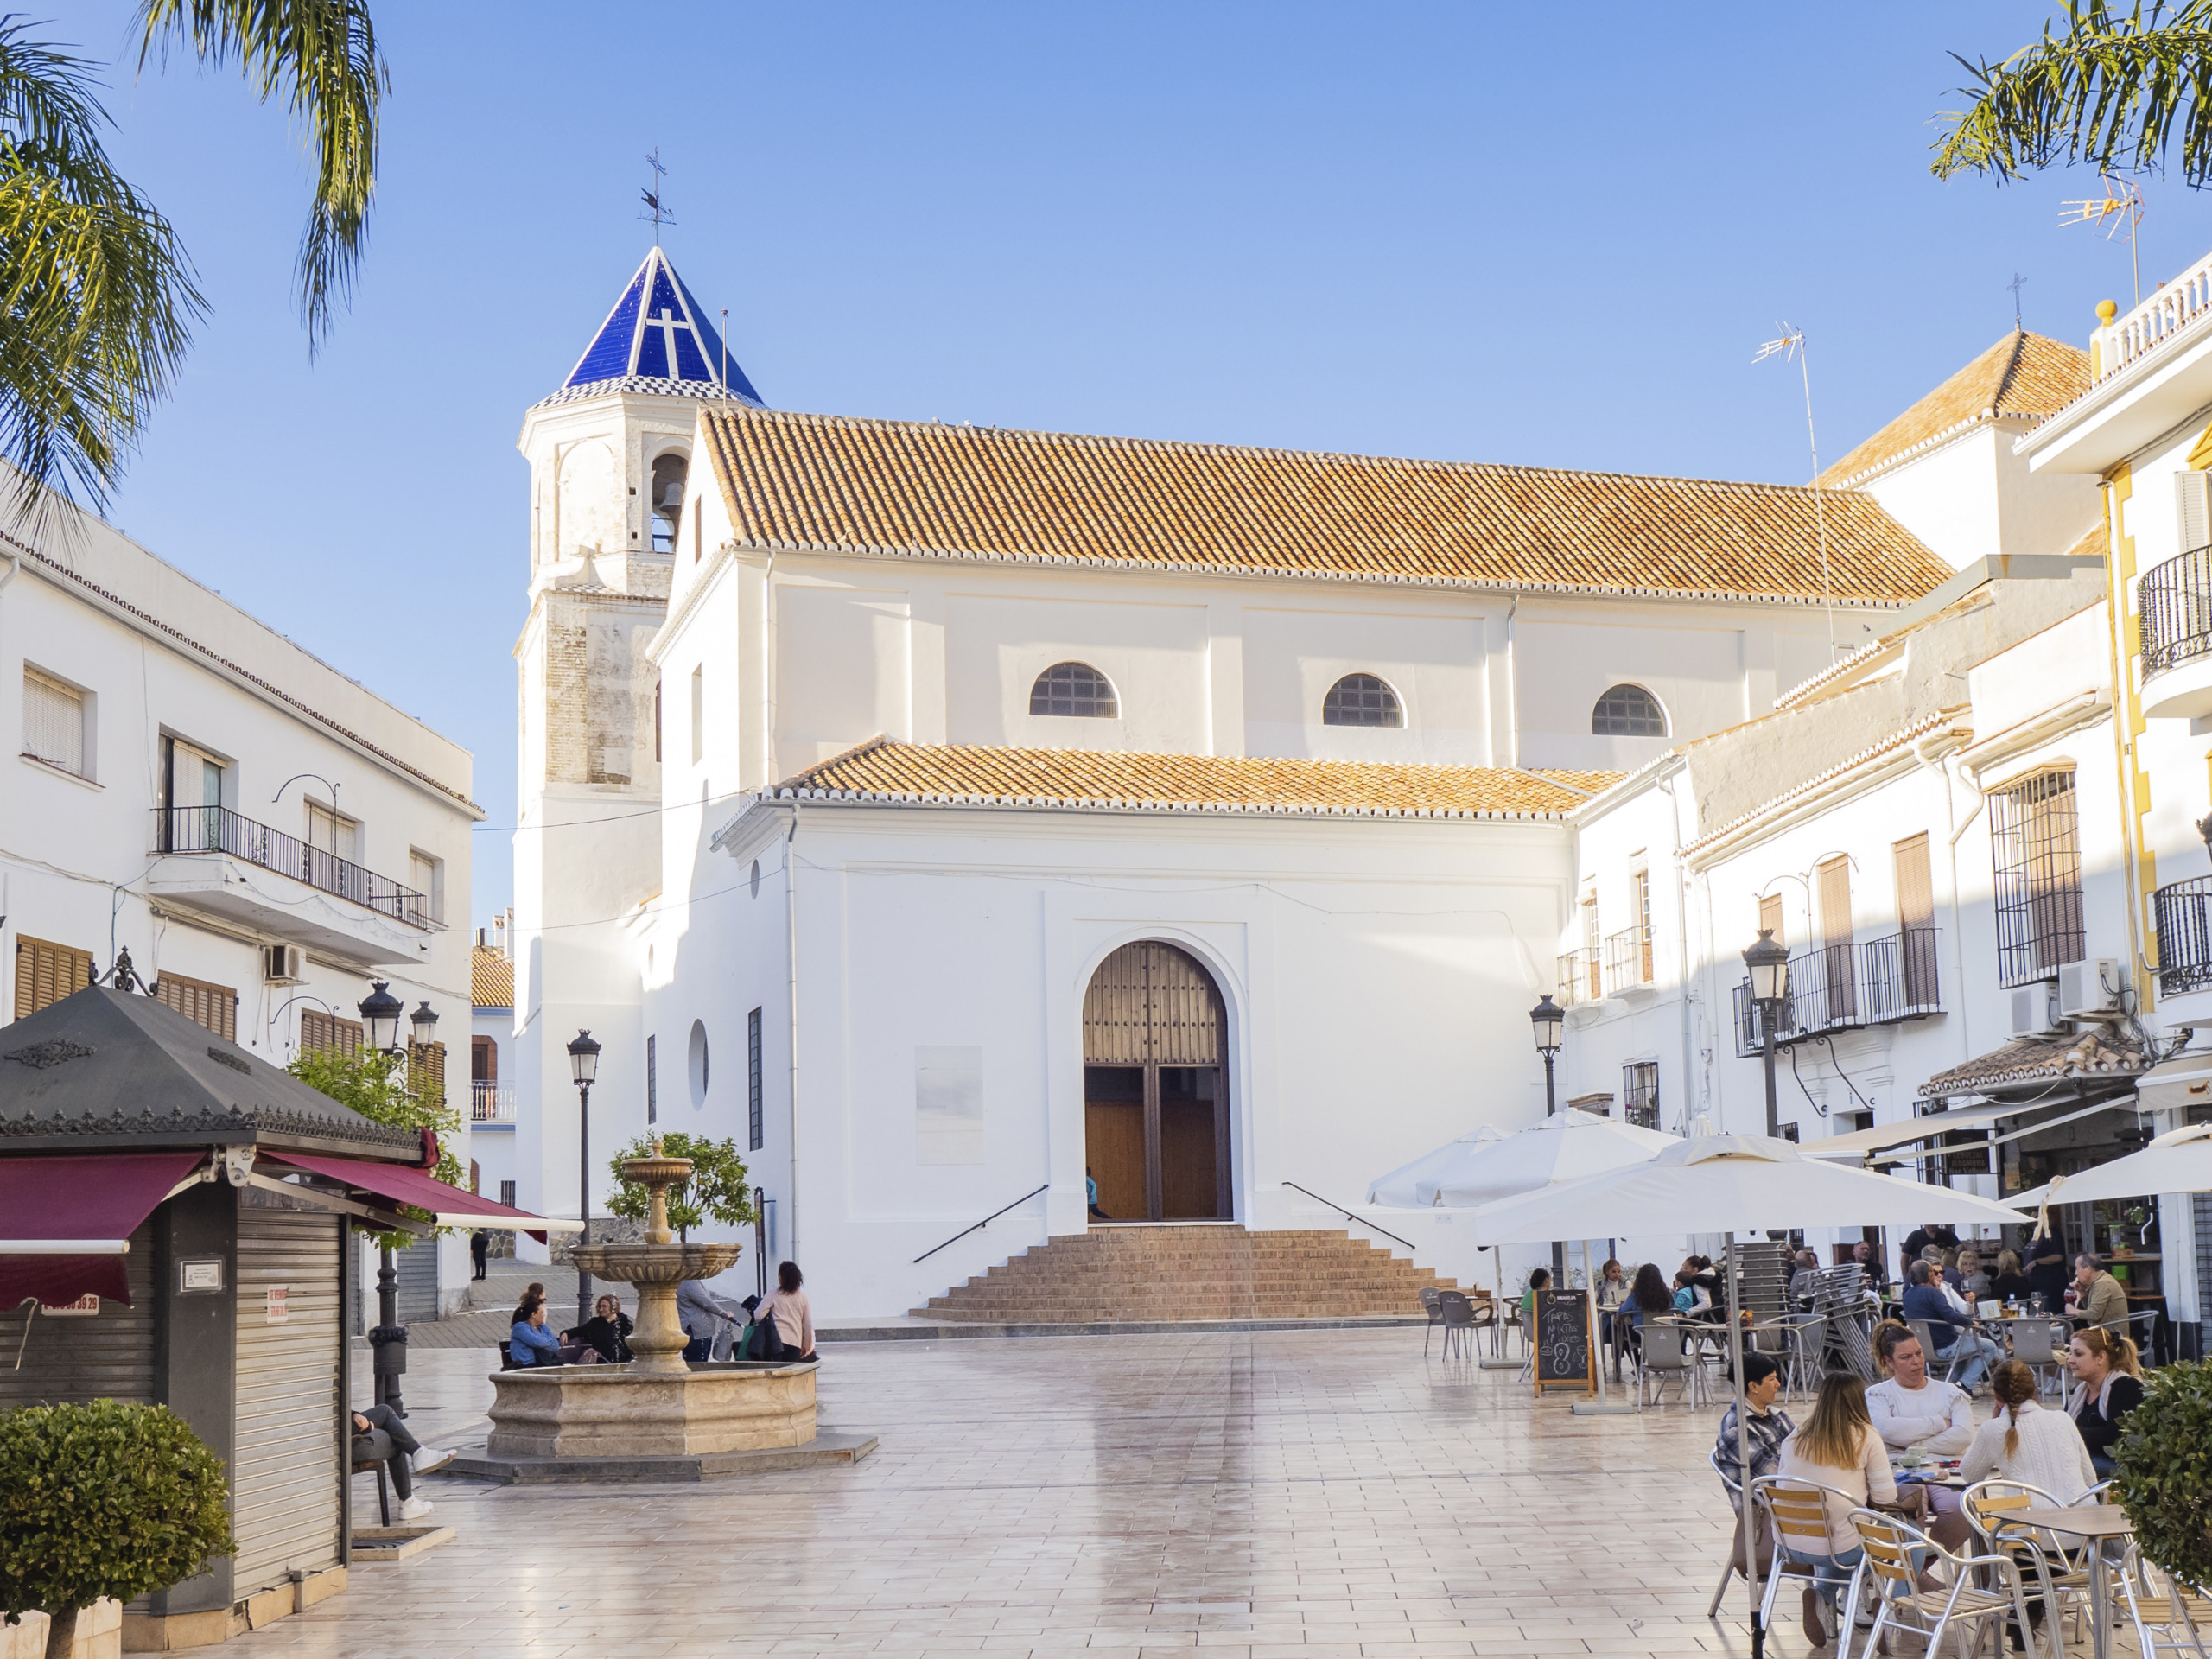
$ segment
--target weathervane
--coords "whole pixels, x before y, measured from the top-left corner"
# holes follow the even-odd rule
[[[2012,282],[2006,285],[2014,296],[2016,318],[2016,332],[2024,332],[2020,300],[2020,289],[2024,285],[2025,278],[2016,272]]]
[[[653,224],[655,245],[659,246],[661,226],[675,224],[673,213],[665,203],[662,194],[662,179],[667,170],[658,159],[658,146],[645,159],[654,175],[652,187],[641,191],[641,200],[649,211],[639,216],[640,221]]]
[[[1777,337],[1762,344],[1754,353],[1754,365],[1778,354],[1786,361],[1794,359],[1800,362],[1812,466],[1812,489],[1814,493],[1821,563],[1823,594],[1827,620],[1831,660],[1834,660],[1837,647],[1828,547],[1826,537],[1824,501],[1821,486],[1813,406],[1809,385],[1809,354],[1803,330],[1786,321],[1777,322]]]
[[[2064,202],[2060,222],[2062,226],[2078,224],[2107,225],[2107,241],[2125,232],[2130,246],[2134,303],[2140,303],[2139,257],[2137,247],[2138,234],[2144,213],[2143,199],[2136,185],[2107,172],[2102,176],[2107,193],[2103,197]]]

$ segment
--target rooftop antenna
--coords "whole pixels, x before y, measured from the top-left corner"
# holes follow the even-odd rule
[[[1777,337],[1762,344],[1754,353],[1754,364],[1777,355],[1800,362],[1812,467],[1812,488],[1815,498],[1822,577],[1823,598],[1827,612],[1831,661],[1836,658],[1835,622],[1830,571],[1830,558],[1825,528],[1824,495],[1821,486],[1816,435],[1809,382],[1809,354],[1803,330],[1786,321],[1777,322]]]
[[[2025,281],[2024,277],[2016,273],[2012,282],[2006,285],[2012,294],[2015,302],[2016,333],[2024,333],[2021,312],[2020,290]]]
[[[724,389],[728,389],[728,308],[721,308],[720,312],[721,327],[721,379]]]
[[[2060,226],[2083,224],[2106,226],[2107,241],[2125,231],[2130,249],[2134,303],[2140,303],[2139,253],[2137,248],[2139,226],[2145,212],[2142,196],[2134,183],[2107,172],[2101,176],[2107,193],[2102,198],[2063,202]]]
[[[654,245],[657,249],[660,245],[660,230],[663,224],[675,224],[674,215],[665,203],[661,193],[663,178],[667,170],[659,159],[657,148],[645,158],[654,176],[652,186],[641,191],[641,200],[649,211],[639,216],[640,221],[652,223],[654,228]]]

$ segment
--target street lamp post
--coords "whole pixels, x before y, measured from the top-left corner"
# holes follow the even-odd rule
[[[397,1273],[395,1252],[388,1244],[381,1249],[378,1277],[378,1325],[366,1334],[372,1348],[372,1369],[375,1402],[404,1417],[400,1380],[407,1370],[408,1329],[399,1323],[397,1300]],[[356,1005],[368,1048],[390,1057],[397,1053],[399,1043],[398,1029],[404,1003],[390,993],[386,981],[373,981],[369,996]]]
[[[1771,930],[1762,929],[1758,940],[1744,951],[1752,1001],[1758,1010],[1763,1035],[1765,1111],[1765,1133],[1771,1137],[1779,1135],[1776,1061],[1776,1029],[1780,1021],[1789,982],[1789,954],[1786,947],[1774,940]]]
[[[572,1077],[580,1095],[579,1154],[580,1157],[580,1219],[583,1225],[580,1242],[587,1246],[590,1243],[589,1223],[590,1156],[588,1144],[588,1096],[596,1076],[596,1065],[602,1046],[592,1039],[587,1028],[566,1046],[571,1061]],[[577,1323],[579,1326],[589,1322],[591,1283],[589,1271],[579,1263],[577,1287]]]
[[[1560,1046],[1565,1014],[1547,992],[1530,1014],[1534,1039],[1544,1064],[1548,1118],[1556,1115],[1554,1062]],[[1566,1268],[1563,1243],[1554,1241],[1552,1249],[1552,1270],[1554,1288],[1561,1288]]]

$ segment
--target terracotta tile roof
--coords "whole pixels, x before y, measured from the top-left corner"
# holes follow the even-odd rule
[[[1991,1091],[2016,1085],[2069,1078],[2123,1081],[2147,1069],[2152,1061],[2141,1045],[2113,1033],[2092,1029],[2070,1035],[2021,1039],[1934,1076],[1917,1090],[1922,1097],[1933,1099]]]
[[[2088,354],[2064,342],[2033,334],[2015,331],[2003,338],[1825,471],[1820,481],[1829,487],[1845,487],[1893,462],[1977,424],[2003,416],[2039,419],[2055,412],[2087,391],[2089,384]]]
[[[878,738],[772,786],[763,798],[903,804],[1375,817],[1557,818],[1620,775],[1611,772],[1532,772],[1470,767],[1055,749],[907,745]]]
[[[1817,602],[1823,590],[1815,494],[1806,488],[845,418],[721,406],[702,410],[709,453],[739,537],[772,547],[1540,591],[1707,595]],[[1920,598],[1952,572],[1869,498],[1828,495],[1824,502],[1833,593],[1840,603],[1898,605]]]
[[[481,946],[472,947],[470,963],[473,1007],[482,1008],[511,1008],[513,1005],[513,966],[512,961],[501,952]]]

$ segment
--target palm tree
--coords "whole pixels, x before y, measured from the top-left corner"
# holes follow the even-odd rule
[[[2171,6],[2154,3],[2147,15],[2139,0],[2124,15],[2105,0],[2066,0],[2063,29],[2047,22],[2042,39],[1996,64],[1954,55],[1974,82],[1959,90],[1971,105],[1943,116],[1949,127],[1937,145],[1932,171],[1940,178],[1969,171],[1989,175],[2002,183],[2056,163],[2086,163],[2101,171],[2136,172],[2161,170],[2177,137],[2181,177],[2200,188],[2212,175],[2212,0],[2182,0]]]
[[[0,455],[17,474],[8,493],[23,508],[48,488],[101,508],[148,415],[167,393],[206,303],[172,226],[112,168],[100,141],[109,119],[94,91],[93,64],[32,37],[16,16],[0,16]],[[205,65],[237,68],[265,101],[281,95],[305,129],[317,160],[316,184],[296,265],[298,296],[311,351],[323,340],[357,274],[374,180],[379,102],[390,83],[360,0],[143,0],[140,66],[184,45]]]

